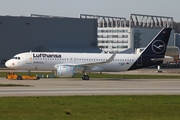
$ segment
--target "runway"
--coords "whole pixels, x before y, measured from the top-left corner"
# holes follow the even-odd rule
[[[78,78],[65,78],[67,79],[59,78],[50,79],[30,80],[8,80],[4,78],[0,78],[0,83],[3,84],[14,84],[31,85],[28,87],[0,87],[0,96],[60,96],[81,95],[157,95],[161,94],[166,95],[180,95],[180,80],[178,79],[164,79],[166,80],[158,79],[92,79],[88,81],[84,81]]]

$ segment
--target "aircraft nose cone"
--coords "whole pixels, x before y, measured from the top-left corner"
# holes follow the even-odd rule
[[[10,61],[7,61],[5,64],[6,67],[10,68],[11,66]]]
[[[7,60],[5,63],[6,68],[7,67],[9,67],[9,62]]]

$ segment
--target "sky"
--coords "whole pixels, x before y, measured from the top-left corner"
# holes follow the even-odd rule
[[[28,16],[31,14],[49,15],[56,16],[69,17],[73,17],[78,18],[80,13],[81,14],[99,15],[106,16],[121,17],[125,18],[129,21],[129,15],[132,14],[136,14],[151,15],[160,16],[173,17],[174,22],[180,22],[180,0],[0,0],[0,16],[8,15],[13,16]]]

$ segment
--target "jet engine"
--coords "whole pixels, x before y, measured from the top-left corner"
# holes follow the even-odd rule
[[[75,73],[74,72],[74,68],[75,67],[71,66],[59,65],[61,66],[57,66],[57,76],[60,77],[73,77]]]

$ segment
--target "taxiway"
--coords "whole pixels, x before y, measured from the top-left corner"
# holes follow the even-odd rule
[[[0,78],[0,83],[3,84],[16,84],[29,85],[29,87],[0,87],[0,96],[59,96],[80,95],[157,95],[161,94],[166,95],[180,95],[180,80],[178,79],[125,79],[92,79],[88,81],[84,81],[78,78],[58,78],[34,80],[8,80],[4,78]]]

